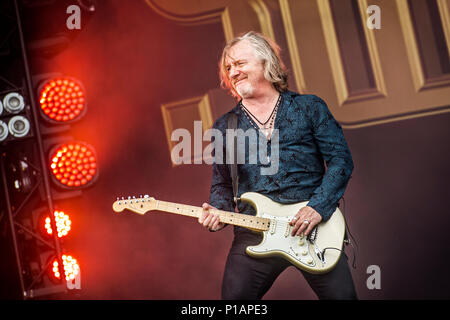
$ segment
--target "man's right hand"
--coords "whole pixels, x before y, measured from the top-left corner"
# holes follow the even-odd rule
[[[207,203],[203,203],[202,207],[203,209],[202,214],[199,218],[198,220],[200,224],[212,231],[217,231],[223,228],[224,228],[225,224],[221,222],[220,221],[219,216],[217,213],[213,213],[208,210],[213,209],[217,210],[218,209],[212,206]]]

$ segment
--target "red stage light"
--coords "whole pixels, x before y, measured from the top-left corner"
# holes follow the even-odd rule
[[[64,267],[64,274],[66,281],[70,281],[74,279],[78,274],[80,270],[79,264],[78,264],[77,260],[72,257],[72,256],[63,254],[65,255],[62,255],[62,260]],[[53,274],[55,278],[60,279],[61,277],[58,266],[58,261],[55,259],[52,264],[52,268]]]
[[[60,123],[63,122],[68,122],[77,120],[83,116],[86,110],[86,104],[84,90],[81,83],[73,79],[67,78],[56,78],[45,83],[39,93],[39,100],[41,109],[44,115],[48,120]]]
[[[54,212],[58,236],[60,238],[67,235],[71,228],[71,221],[68,215],[61,211],[56,211]],[[52,234],[51,223],[50,217],[46,217],[45,222],[45,228],[48,234],[50,235]]]
[[[58,146],[51,154],[51,163],[50,165],[53,176],[57,181],[59,183],[66,187],[73,188],[86,186],[96,178],[98,172],[96,156],[93,148],[86,144],[81,142],[71,142]]]

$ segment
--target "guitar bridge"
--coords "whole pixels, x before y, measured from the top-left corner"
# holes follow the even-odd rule
[[[318,234],[318,227],[316,226],[310,233],[307,237],[307,239],[310,243],[314,244],[317,238]]]

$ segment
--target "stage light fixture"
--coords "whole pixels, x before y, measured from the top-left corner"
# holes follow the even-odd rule
[[[68,233],[71,229],[71,225],[72,223],[68,215],[66,214],[62,211],[55,211],[54,213],[57,230],[58,236],[60,238],[67,235]],[[52,233],[51,222],[50,217],[46,217],[45,220],[45,227],[47,234],[51,235]]]
[[[63,256],[62,254],[62,260],[64,267],[64,276],[66,280],[66,281],[70,281],[74,279],[78,274],[80,270],[79,264],[78,264],[77,260],[72,257],[72,256],[64,254]],[[55,278],[60,279],[61,277],[58,266],[59,265],[57,260],[55,259],[52,264],[52,268],[53,274]]]
[[[3,99],[3,106],[5,110],[6,111],[12,114],[15,114],[20,112],[24,109],[25,105],[23,97],[18,93],[16,92],[9,92]]]
[[[11,174],[10,177],[15,192],[27,193],[31,191],[35,185],[38,173],[36,172],[30,164],[28,157],[22,154],[20,154],[12,160],[8,165]]]
[[[39,94],[39,100],[41,111],[41,113],[46,120],[53,123],[66,123],[79,120],[86,112],[86,104],[84,88],[80,82],[74,79],[66,77],[58,77],[58,78],[47,81],[40,87]]]
[[[18,115],[11,118],[8,123],[9,132],[10,132],[13,137],[20,138],[26,136],[30,130],[30,124],[27,118]]]
[[[97,160],[94,149],[84,142],[71,142],[57,146],[50,154],[50,166],[53,178],[57,184],[69,189],[85,187],[93,183],[98,175],[97,164]]]
[[[4,141],[8,136],[9,131],[8,126],[6,123],[1,120],[0,121],[0,142]]]

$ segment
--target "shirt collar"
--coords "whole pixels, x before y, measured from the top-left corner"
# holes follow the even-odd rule
[[[284,105],[288,106],[292,103],[293,99],[294,96],[298,95],[297,93],[287,90],[283,92],[282,93],[282,105]],[[230,111],[233,112],[237,115],[241,115],[242,113],[242,109],[241,111],[240,104],[241,100],[240,99],[236,106]]]

